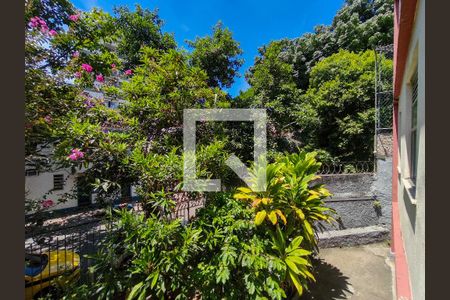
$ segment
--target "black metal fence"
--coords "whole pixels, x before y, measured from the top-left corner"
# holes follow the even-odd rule
[[[29,254],[46,255],[51,255],[51,254],[59,256],[61,259],[48,261],[49,269],[53,268],[52,264],[57,264],[56,269],[60,268],[62,263],[61,260],[67,260],[67,263],[73,266],[78,257],[71,255],[73,253],[79,255],[79,267],[81,271],[81,275],[85,274],[88,267],[92,264],[92,260],[85,257],[84,255],[96,253],[101,242],[108,232],[106,226],[98,222],[92,224],[92,228],[88,229],[75,227],[69,228],[65,228],[55,231],[39,233],[28,237],[25,241],[25,253]],[[65,254],[66,250],[69,254]]]
[[[84,282],[96,280],[89,275],[88,268],[93,265],[94,260],[88,257],[87,255],[96,253],[109,231],[108,227],[100,222],[92,222],[92,224],[84,224],[81,226],[74,226],[57,230],[35,233],[27,237],[25,241],[25,289],[26,299],[36,298],[39,296],[47,297],[49,292],[53,295],[52,299],[58,299],[57,294],[62,291],[55,290],[55,286],[71,287],[69,285],[77,280]]]
[[[43,228],[37,228],[34,231],[26,233],[25,246],[25,253],[39,255],[59,254],[64,255],[65,251],[73,252],[80,256],[80,267],[82,278],[86,273],[87,268],[92,265],[93,260],[84,256],[96,253],[101,245],[101,242],[106,236],[113,226],[112,223],[104,222],[104,218],[100,217],[98,219],[85,222],[70,226],[62,226],[58,229],[46,230]],[[179,218],[186,224],[195,214],[196,210],[204,206],[204,199],[201,198],[193,200],[180,198],[173,212],[168,217],[174,219]],[[145,213],[141,204],[138,202],[133,205],[132,210],[136,213]],[[61,263],[57,261],[48,260],[49,269],[53,268],[52,263]],[[69,262],[74,265],[73,261]],[[73,255],[70,259],[74,259]]]

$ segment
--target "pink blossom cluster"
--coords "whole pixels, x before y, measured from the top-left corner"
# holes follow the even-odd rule
[[[130,69],[129,69],[124,72],[126,76],[127,74],[128,76],[133,74],[133,71]]]
[[[91,65],[83,63],[81,67],[82,67],[83,70],[89,73],[93,71],[93,67]]]
[[[103,82],[104,80],[104,78],[102,74],[98,74],[97,76],[96,74],[96,80],[99,82]]]
[[[80,14],[73,14],[75,15],[71,15],[69,16],[69,20],[74,21],[72,22],[77,22],[80,16]]]
[[[50,199],[49,199],[42,201],[41,204],[43,208],[48,208],[54,205],[54,201]]]
[[[52,123],[52,117],[49,115],[48,115],[44,117],[44,121],[49,124]]]
[[[44,20],[37,16],[30,18],[29,26],[33,28],[39,29],[40,27],[40,31],[45,34],[46,33],[48,33],[52,37],[57,35],[57,31],[53,30],[49,30],[48,26]]]
[[[37,16],[36,16],[30,19],[29,25],[33,28],[39,28],[39,27],[48,29],[48,27],[45,21],[39,17]]]
[[[84,157],[84,153],[78,149],[76,148],[77,149],[73,149],[72,148],[71,153],[68,157],[69,159],[73,161],[77,161],[79,159]]]

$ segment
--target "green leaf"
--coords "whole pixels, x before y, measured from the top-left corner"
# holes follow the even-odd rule
[[[286,252],[288,252],[288,253],[299,248],[300,245],[303,240],[303,236],[299,236],[295,238],[294,238],[288,247],[287,249],[286,247]]]
[[[240,187],[236,189],[242,192],[247,194],[252,193],[252,190],[248,188],[244,187]]]
[[[297,290],[297,291],[299,295],[302,295],[303,291],[303,287],[299,279],[298,275],[293,272],[289,270],[288,272],[291,280]]]
[[[287,265],[289,270],[290,270],[296,274],[299,274],[300,272],[300,271],[297,266],[295,262],[288,256],[285,260],[285,262]]]
[[[304,276],[305,278],[308,277],[315,282],[316,282],[316,280],[314,276],[308,271],[307,267],[303,266],[298,267],[300,268],[300,274]]]
[[[253,199],[257,196],[251,195],[250,195],[242,193],[237,193],[236,195],[235,193],[233,197],[236,199]]]
[[[303,226],[307,232],[310,236],[313,236],[313,232],[312,228],[310,224],[307,220],[304,220]]]
[[[155,286],[159,277],[159,271],[157,271],[153,276],[153,278],[151,284],[151,285],[152,290]]]
[[[298,208],[295,208],[295,211],[297,215],[300,219],[300,220],[304,220],[305,218],[305,216],[302,210]]]
[[[264,220],[267,214],[268,213],[264,210],[260,211],[256,214],[255,219],[255,225],[260,225]]]
[[[294,256],[307,256],[311,254],[313,252],[303,249],[295,249],[291,251],[290,250],[289,255]]]
[[[312,265],[305,259],[297,256],[293,256],[291,255],[286,258],[287,259],[288,259],[293,262],[297,265],[301,265],[310,266]]]
[[[127,298],[127,300],[131,300],[135,298],[136,294],[139,292],[142,287],[144,283],[143,282],[139,282],[141,283],[136,284],[131,291]]]
[[[268,216],[269,220],[271,221],[273,225],[277,224],[277,215],[275,211],[271,211]]]

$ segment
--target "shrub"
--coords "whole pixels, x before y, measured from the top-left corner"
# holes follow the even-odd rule
[[[233,193],[222,192],[206,194],[206,204],[188,225],[183,226],[180,220],[167,220],[159,214],[138,215],[122,210],[104,246],[96,256],[97,261],[91,272],[95,273],[96,282],[91,284],[91,296],[100,299],[108,299],[112,297],[132,299],[158,298],[163,299],[192,299],[200,295],[204,299],[280,299],[289,297],[296,293],[302,294],[310,280],[315,280],[312,273],[311,256],[317,249],[316,234],[318,221],[331,221],[332,210],[324,206],[323,199],[331,194],[321,185],[314,183],[315,173],[321,165],[315,159],[315,153],[298,153],[278,157],[274,163],[267,165],[267,191],[255,192],[243,186]],[[71,291],[72,295],[86,289],[86,285]],[[164,193],[159,193],[157,199],[161,204]],[[254,169],[254,176],[259,171]]]

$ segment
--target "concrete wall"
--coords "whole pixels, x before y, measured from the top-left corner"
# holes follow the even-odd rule
[[[425,95],[425,1],[418,0],[415,21],[409,47],[407,61],[399,98],[399,124],[398,133],[399,156],[398,177],[398,196],[400,219],[400,223],[408,265],[410,277],[410,285],[414,299],[425,299],[425,192]],[[409,179],[410,175],[409,165],[410,149],[410,142],[411,102],[411,93],[409,85],[409,80],[417,64],[418,70],[418,159],[415,193],[410,193],[414,188]]]
[[[391,224],[391,185],[392,159],[389,157],[383,160],[380,158],[377,162],[377,173],[372,173],[323,175],[320,181],[329,189],[333,196],[326,200],[326,204],[336,210],[340,217],[339,229],[344,229],[365,227],[377,225],[383,226],[390,230]],[[376,199],[382,206],[379,208],[374,205]],[[329,226],[325,227],[329,229],[336,229]]]

